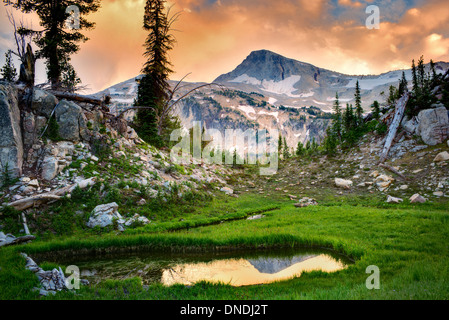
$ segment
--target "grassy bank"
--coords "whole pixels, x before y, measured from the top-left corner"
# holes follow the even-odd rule
[[[275,203],[279,209],[267,207],[268,198],[259,203],[260,210],[271,209],[262,220],[226,220],[222,223],[205,226],[184,221],[190,228],[172,232],[168,221],[160,231],[141,228],[121,235],[109,234],[98,236],[92,235],[83,239],[76,236],[35,242],[30,245],[0,250],[0,281],[2,289],[0,293],[2,299],[37,298],[30,289],[37,284],[32,274],[24,270],[24,262],[17,252],[33,254],[57,251],[111,252],[113,247],[125,250],[169,250],[173,251],[194,250],[210,251],[237,248],[253,248],[275,246],[321,246],[332,248],[356,259],[356,263],[348,268],[336,273],[311,272],[291,280],[265,285],[235,288],[224,284],[199,283],[192,287],[155,285],[143,289],[138,278],[121,281],[108,280],[97,286],[85,287],[75,293],[64,292],[57,295],[55,299],[445,299],[449,298],[449,215],[443,206],[427,204],[420,206],[402,205],[397,208],[391,206],[380,208],[366,204],[358,206],[345,204],[320,206],[297,209],[289,203]],[[367,290],[365,286],[367,275],[365,271],[368,265],[377,265],[380,270],[381,290]],[[254,201],[253,195],[231,200],[231,208],[237,208],[247,201]],[[230,214],[216,207],[216,217]],[[173,222],[176,230],[179,222]]]

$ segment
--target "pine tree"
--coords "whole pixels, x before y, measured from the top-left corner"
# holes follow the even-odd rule
[[[284,159],[288,159],[290,156],[290,154],[288,146],[286,140],[285,136],[283,139],[283,157]]]
[[[5,54],[6,60],[5,64],[1,70],[1,74],[4,80],[10,82],[14,82],[17,75],[17,73],[16,69],[13,64],[11,60],[11,55],[12,51],[10,50],[8,50]]]
[[[362,124],[363,122],[363,110],[361,100],[361,94],[360,89],[359,82],[357,79],[356,86],[355,98],[356,118],[356,122],[358,126]]]
[[[398,90],[395,86],[391,85],[390,84],[389,91],[389,96],[387,101],[388,105],[393,106],[395,103],[397,99],[398,95]]]
[[[137,114],[137,127],[139,135],[148,142],[158,147],[164,146],[162,127],[166,132],[172,127],[176,127],[174,119],[167,117],[162,118],[165,123],[161,123],[162,113],[163,108],[169,97],[169,75],[173,72],[170,68],[171,65],[168,58],[168,51],[172,49],[175,39],[170,33],[171,22],[165,9],[166,0],[147,0],[146,2],[143,27],[145,31],[149,32],[144,45],[146,49],[144,55],[147,59],[142,70],[143,77],[139,80],[138,90],[135,105],[139,107]]]
[[[3,2],[11,5],[25,13],[35,12],[40,20],[40,24],[43,29],[39,31],[23,28],[21,32],[27,35],[34,35],[34,41],[39,49],[36,53],[37,58],[43,58],[46,60],[47,76],[51,83],[52,89],[57,90],[61,88],[61,78],[64,71],[64,67],[70,64],[70,56],[80,50],[79,42],[84,42],[89,39],[79,31],[84,30],[88,30],[94,28],[95,24],[86,20],[83,16],[92,12],[96,12],[100,6],[100,0],[18,0],[14,1],[10,0],[4,0]],[[71,5],[77,6],[80,12],[79,23],[79,29],[67,30],[66,25],[66,21],[71,15],[65,11]]]
[[[352,105],[347,104],[346,107],[345,111],[343,113],[343,125],[346,133],[349,133],[357,124],[357,120],[354,116],[353,108]]]
[[[431,58],[430,63],[430,64],[432,75],[431,81],[435,86],[435,84],[438,79],[439,78],[435,67],[436,67],[435,63]]]
[[[425,85],[426,78],[425,71],[424,58],[425,57],[421,56],[418,62],[418,67],[417,65],[418,73],[418,83],[421,88],[423,88]]]
[[[341,109],[339,101],[339,96],[337,91],[336,96],[336,98],[334,104],[334,116],[333,129],[339,140],[341,140],[342,134],[341,130],[342,122],[342,116]]]
[[[303,144],[300,140],[297,145],[296,154],[297,156],[301,156],[304,155],[305,151]]]
[[[323,143],[324,145],[324,150],[326,154],[331,155],[335,155],[336,150],[337,150],[338,143],[337,138],[334,132],[329,128],[328,128],[326,132],[327,133],[326,138],[325,138]]]
[[[402,77],[399,84],[398,94],[397,98],[398,98],[402,97],[405,92],[408,91],[408,83],[406,79],[405,72],[402,72]]]
[[[283,149],[283,141],[281,133],[279,133],[278,144],[278,156],[280,159],[281,155],[283,155],[282,151]]]
[[[379,120],[380,114],[380,107],[378,101],[374,101],[374,102],[371,107],[372,111],[373,117],[375,120]]]
[[[417,72],[414,58],[412,61],[412,70],[413,92],[415,96],[418,96],[419,94],[419,88]]]

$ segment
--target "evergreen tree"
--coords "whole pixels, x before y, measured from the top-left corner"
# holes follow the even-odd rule
[[[415,63],[415,61],[413,58],[412,63],[412,74],[413,88],[413,92],[415,96],[419,95],[419,87],[418,80],[417,71]]]
[[[439,79],[437,78],[439,78],[437,73],[436,70],[435,66],[436,66],[434,61],[431,58],[430,63],[430,64],[432,75],[432,76],[431,80],[433,85],[435,85],[437,80]]]
[[[355,99],[356,117],[356,121],[357,125],[361,125],[363,122],[363,110],[361,100],[361,94],[360,89],[359,82],[357,79],[356,86]]]
[[[341,108],[340,106],[338,92],[336,93],[336,97],[333,108],[334,108],[334,116],[333,129],[339,140],[341,140],[342,134],[341,130],[342,124],[342,117]]]
[[[70,56],[80,50],[79,42],[84,42],[89,39],[79,31],[92,29],[95,24],[86,20],[83,16],[89,13],[98,11],[100,4],[100,0],[15,0],[4,0],[3,2],[11,5],[25,13],[35,12],[40,20],[40,24],[43,29],[38,31],[24,28],[20,30],[23,35],[34,35],[34,41],[39,49],[36,53],[37,58],[43,58],[46,60],[47,76],[51,83],[52,89],[57,90],[61,88],[61,78],[66,66],[70,65]],[[70,13],[66,13],[66,9],[71,5],[75,5],[79,10],[80,15],[79,20],[79,29],[67,30],[66,25],[66,21],[70,17]]]
[[[398,98],[402,97],[405,92],[408,91],[408,83],[406,79],[405,72],[402,72],[402,77],[399,84],[398,94],[397,98]]]
[[[17,72],[11,60],[11,55],[12,51],[8,50],[5,54],[6,60],[5,64],[1,70],[1,74],[3,79],[6,81],[10,82],[14,82],[17,75]]]
[[[389,90],[389,96],[387,102],[388,105],[390,106],[394,106],[396,102],[400,96],[399,93],[399,89],[392,85],[390,85]]]
[[[323,144],[325,153],[329,155],[334,155],[337,149],[338,143],[337,137],[336,136],[334,132],[329,128],[328,128],[326,132],[327,132],[326,138],[324,140]]]
[[[297,145],[296,154],[297,156],[301,156],[304,155],[305,151],[305,149],[302,142],[300,140]]]
[[[281,133],[279,131],[278,146],[278,157],[280,158],[282,154],[283,146],[283,141]]]
[[[418,67],[417,65],[418,73],[418,84],[422,89],[425,85],[426,78],[425,69],[424,60],[423,56],[421,56],[418,62]]]
[[[286,140],[285,136],[283,139],[283,157],[284,159],[288,159],[290,156],[290,154],[288,146]]]
[[[346,133],[350,132],[352,128],[354,128],[357,124],[357,120],[354,116],[353,108],[352,105],[347,104],[346,107],[345,111],[343,113],[343,125]]]
[[[169,101],[169,76],[172,72],[168,58],[168,51],[172,49],[175,39],[170,33],[171,22],[165,10],[165,0],[147,0],[145,10],[143,27],[145,31],[149,32],[144,46],[146,49],[144,55],[147,59],[142,70],[143,77],[138,82],[137,98],[134,104],[139,107],[137,114],[137,130],[140,136],[148,142],[158,147],[162,147],[164,145],[162,128],[167,132],[170,127],[176,127],[174,118],[164,117],[165,123],[159,123],[164,105]]]
[[[380,116],[380,107],[378,101],[374,101],[374,102],[371,107],[372,111],[373,117],[375,120],[379,120]]]
[[[69,91],[67,92],[74,93],[77,89],[77,85],[81,84],[81,80],[78,76],[75,70],[72,65],[68,64],[67,63],[64,67],[64,71],[62,74],[62,79],[61,83],[64,90]]]

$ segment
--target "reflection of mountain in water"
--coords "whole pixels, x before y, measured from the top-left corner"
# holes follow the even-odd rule
[[[319,255],[301,255],[297,256],[284,258],[267,258],[261,257],[257,259],[248,259],[248,262],[256,268],[259,272],[263,273],[274,274],[287,268],[293,265],[318,256]]]

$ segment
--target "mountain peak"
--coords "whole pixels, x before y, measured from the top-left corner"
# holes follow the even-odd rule
[[[318,69],[311,65],[287,58],[274,52],[267,50],[258,50],[250,53],[244,61],[233,71],[217,78],[214,82],[228,82],[240,77],[247,77],[258,81],[269,80],[279,82],[277,81],[282,81],[292,76],[296,76],[304,72],[314,72]]]

